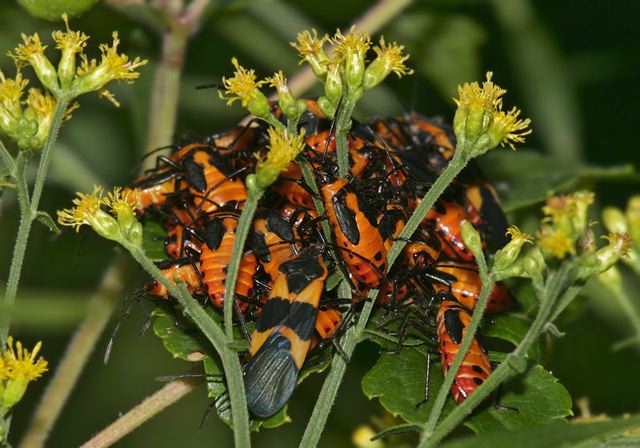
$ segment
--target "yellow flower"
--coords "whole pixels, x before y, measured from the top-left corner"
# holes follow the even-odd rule
[[[58,66],[58,77],[62,88],[65,89],[69,86],[75,76],[76,68],[76,55],[82,53],[89,38],[87,35],[79,31],[73,31],[69,29],[68,18],[64,13],[63,18],[66,28],[66,33],[58,30],[52,33],[52,37],[56,44],[56,49],[61,50],[61,57]]]
[[[325,34],[322,38],[318,38],[318,32],[313,28],[310,32],[306,30],[298,34],[297,37],[298,43],[292,42],[290,43],[298,52],[302,58],[300,64],[306,61],[309,63],[316,76],[323,80],[326,75],[326,69],[325,64],[328,60],[328,56],[323,49],[324,44],[329,40],[329,36]]]
[[[0,408],[8,409],[15,405],[23,396],[29,383],[41,377],[43,373],[47,371],[48,362],[41,356],[37,358],[43,342],[38,342],[35,346],[32,352],[24,348],[21,342],[17,341],[14,349],[13,339],[10,335],[7,339],[7,346],[2,358],[0,365],[0,378],[3,382],[2,392],[0,398]]]
[[[268,153],[265,160],[259,161],[256,170],[256,181],[257,187],[263,190],[267,188],[276,181],[279,176],[298,155],[303,150],[305,143],[303,129],[298,135],[291,135],[284,129],[271,127],[268,129],[269,137]]]
[[[108,193],[107,197],[103,201],[104,205],[117,217],[118,224],[129,241],[139,246],[142,244],[143,229],[142,225],[137,219],[135,214],[137,190],[126,189],[124,190],[120,187],[115,187],[113,191]]]
[[[13,58],[19,68],[26,64],[31,65],[42,85],[55,94],[59,93],[59,87],[57,75],[53,66],[44,53],[47,47],[41,43],[38,33],[28,36],[22,33],[23,44],[18,45],[13,52],[9,52],[8,55]]]
[[[629,236],[624,233],[613,233],[603,237],[609,242],[606,246],[581,258],[580,261],[578,277],[585,280],[594,275],[600,274],[606,271],[621,259],[627,257],[632,246],[632,242]]]
[[[234,56],[232,63],[236,69],[233,76],[229,78],[223,77],[222,82],[226,92],[219,91],[220,98],[227,101],[227,105],[231,105],[237,100],[241,101],[243,107],[247,108],[253,114],[260,117],[265,117],[270,114],[270,110],[268,100],[259,89],[267,81],[258,81],[253,69],[246,69],[239,65],[238,61]]]
[[[25,118],[33,120],[37,123],[37,131],[30,141],[30,148],[34,149],[43,147],[46,141],[54,116],[56,104],[56,100],[47,92],[43,93],[39,88],[31,88],[25,102],[26,108],[24,112]]]
[[[149,62],[136,57],[132,62],[126,54],[118,53],[118,47],[120,43],[117,32],[113,32],[113,45],[100,44],[101,57],[101,61],[99,65],[95,59],[90,60],[83,54],[80,55],[82,61],[76,72],[76,76],[71,85],[71,89],[75,96],[90,92],[102,90],[109,82],[116,80],[131,82],[139,77],[139,73],[135,70]],[[112,98],[106,94],[108,99]]]
[[[361,32],[357,32],[354,25],[348,34],[343,35],[339,29],[331,40],[334,45],[336,54],[343,64],[346,83],[350,90],[348,94],[357,98],[362,95],[363,83],[365,68],[365,56],[371,45],[370,37],[367,33]]]
[[[368,65],[365,71],[364,84],[364,89],[370,89],[374,87],[384,80],[389,74],[394,73],[400,78],[404,75],[412,75],[414,71],[405,66],[404,62],[409,59],[409,55],[403,54],[404,46],[393,43],[387,44],[382,36],[379,45],[372,48],[378,57]]]
[[[106,202],[102,196],[103,192],[102,188],[95,185],[92,194],[77,193],[78,197],[73,200],[74,208],[58,211],[58,220],[61,225],[74,227],[77,232],[82,225],[88,225],[101,236],[108,239],[120,242],[124,239],[120,227],[115,219],[108,213],[100,208]]]
[[[575,255],[574,240],[567,235],[563,231],[548,225],[543,225],[536,235],[538,245],[544,253],[559,259],[563,259],[568,254]]]
[[[585,191],[580,191],[569,195],[560,195],[549,198],[542,210],[547,217],[544,221],[553,223],[553,225],[574,241],[584,233],[588,226],[588,209],[594,200],[594,193]]]
[[[494,115],[493,120],[489,129],[488,133],[494,136],[494,140],[498,141],[501,146],[508,145],[511,149],[515,150],[514,143],[523,143],[525,140],[525,136],[529,135],[533,132],[529,127],[531,123],[530,119],[518,119],[521,111],[514,107],[509,112],[499,111]]]
[[[21,100],[24,90],[28,84],[28,80],[22,78],[21,73],[17,73],[15,79],[5,77],[4,73],[0,70],[0,128],[7,133],[11,132],[17,124],[22,114]]]
[[[275,88],[278,93],[278,101],[281,109],[288,120],[297,121],[305,110],[306,108],[306,102],[303,100],[296,100],[291,93],[287,84],[287,80],[282,71],[280,71],[265,80],[269,86]]]
[[[486,72],[486,79],[481,86],[476,82],[466,83],[458,88],[459,97],[453,101],[458,105],[454,119],[454,129],[458,142],[459,149],[472,157],[478,156],[495,147],[499,144],[513,146],[514,142],[523,142],[525,136],[532,132],[528,128],[530,124],[530,119],[519,119],[520,111],[515,107],[508,112],[502,111],[502,97],[507,91],[492,82],[492,72]]]

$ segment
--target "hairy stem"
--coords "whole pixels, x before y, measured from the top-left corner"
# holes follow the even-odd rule
[[[487,271],[486,263],[482,251],[477,252],[473,251],[479,268],[479,272],[482,282],[482,287],[481,292],[472,315],[472,319],[464,332],[463,338],[453,363],[445,376],[424,429],[425,434],[432,433],[440,417],[450,390],[452,385],[466,355],[471,346],[485,311],[494,283],[493,279]]]
[[[229,342],[233,342],[234,337],[233,332],[233,307],[235,300],[235,291],[240,263],[243,257],[244,246],[257,208],[258,202],[264,193],[263,190],[248,188],[248,196],[238,222],[231,258],[228,265],[223,304],[224,318],[224,324],[227,340]]]
[[[13,175],[16,167],[15,162],[12,156],[3,143],[0,139],[0,160],[5,169],[9,174]]]
[[[14,304],[31,228],[37,215],[39,203],[50,164],[52,150],[58,135],[68,103],[65,99],[59,99],[56,105],[53,119],[45,145],[42,152],[36,176],[33,193],[29,201],[28,196],[28,190],[24,173],[25,165],[16,174],[16,183],[21,217],[15,242],[13,255],[7,282],[3,306],[10,307]],[[0,322],[0,342],[4,347],[9,331],[10,320],[8,316],[4,316]]]
[[[357,101],[347,94],[343,99],[343,102],[339,108],[338,115],[336,121],[336,139],[338,172],[341,178],[347,178],[349,167],[349,160],[348,141],[347,137],[352,124],[351,117]]]
[[[249,419],[244,386],[241,369],[237,353],[227,346],[224,331],[203,309],[200,305],[189,293],[183,283],[179,286],[170,282],[147,256],[140,247],[123,244],[140,265],[157,281],[169,290],[172,296],[176,297],[186,313],[193,321],[204,335],[211,343],[221,359],[223,365],[231,406],[235,445],[237,447],[250,447],[250,434]]]
[[[198,386],[203,383],[203,379],[181,379],[168,383],[163,387],[138,405],[119,418],[113,423],[84,444],[83,443],[82,448],[99,448],[111,446],[151,418],[159,413],[185,396],[192,391]]]
[[[118,255],[105,273],[98,291],[92,296],[87,305],[87,312],[84,320],[75,333],[70,342],[62,359],[56,369],[53,378],[47,387],[28,428],[19,446],[23,448],[34,448],[43,446],[61,411],[68,398],[97,342],[119,301],[117,300],[122,292],[129,262],[123,255]]]

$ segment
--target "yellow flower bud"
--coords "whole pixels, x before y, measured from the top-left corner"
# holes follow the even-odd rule
[[[327,72],[325,82],[325,96],[331,103],[334,109],[336,108],[342,96],[343,92],[341,62],[339,58],[334,58],[326,64]]]
[[[301,64],[306,61],[310,65],[316,76],[323,81],[327,73],[326,62],[328,61],[328,57],[322,48],[327,41],[329,41],[329,36],[325,34],[322,38],[318,38],[317,30],[313,29],[310,32],[305,30],[297,35],[298,43],[292,42],[290,43],[298,52],[302,59],[299,64]]]
[[[467,157],[476,157],[494,148],[499,144],[503,145],[507,144],[513,148],[513,142],[523,142],[526,135],[530,134],[532,130],[527,130],[531,121],[518,119],[520,112],[516,107],[508,112],[502,111],[502,96],[507,92],[492,82],[492,72],[487,72],[486,78],[481,87],[477,82],[467,83],[458,87],[459,98],[454,99],[457,106],[453,124],[454,129],[458,142],[458,151],[463,151]]]
[[[61,57],[57,67],[58,78],[62,89],[66,89],[71,85],[76,73],[76,54],[82,54],[89,36],[79,31],[72,31],[69,29],[68,18],[65,13],[63,16],[67,32],[57,31],[52,32],[52,36],[56,44],[56,48],[61,51]]]
[[[116,217],[119,225],[126,239],[137,246],[141,246],[143,237],[143,228],[141,223],[137,220],[135,212],[136,202],[136,195],[135,190],[124,190],[120,187],[116,187],[113,191],[108,193],[107,198],[103,201],[106,206]]]
[[[604,238],[608,240],[608,245],[579,259],[579,270],[578,277],[585,281],[591,277],[599,274],[607,270],[622,258],[627,256],[632,244],[631,240],[627,234],[613,233]]]
[[[268,129],[269,139],[268,152],[265,160],[259,160],[256,170],[255,180],[257,189],[264,190],[276,181],[279,176],[298,155],[304,147],[304,130],[297,135],[291,135],[284,129],[271,127]]]
[[[281,109],[288,120],[297,122],[306,109],[306,102],[303,100],[296,100],[291,93],[287,85],[287,80],[282,71],[280,71],[272,77],[266,79],[270,86],[277,89],[278,95],[278,101]]]
[[[88,225],[97,233],[104,238],[118,242],[123,242],[125,237],[119,224],[110,214],[104,211],[101,207],[104,203],[104,199],[102,196],[102,188],[95,185],[92,194],[77,193],[78,197],[73,200],[74,208],[58,211],[58,220],[61,225],[74,227],[77,232],[82,225]]]
[[[355,100],[361,97],[364,91],[363,83],[365,68],[365,56],[371,45],[370,38],[367,33],[355,31],[355,25],[347,35],[343,35],[339,29],[332,39],[337,57],[341,60],[344,68],[344,76],[348,89],[348,95]]]
[[[6,351],[2,355],[0,365],[0,384],[2,384],[0,391],[0,409],[9,409],[22,399],[29,383],[39,378],[43,373],[47,371],[47,362],[42,356],[36,359],[43,342],[38,342],[35,346],[32,352],[24,348],[21,342],[17,341],[14,348],[13,338],[10,335],[7,339]]]
[[[386,44],[383,36],[381,37],[379,46],[374,46],[373,49],[377,55],[376,59],[369,64],[365,70],[364,79],[364,86],[365,90],[371,89],[380,83],[393,72],[400,78],[404,75],[410,75],[415,72],[411,69],[407,68],[404,62],[409,59],[409,55],[403,55],[404,47],[396,43]]]
[[[503,248],[496,252],[494,266],[494,271],[503,271],[510,267],[515,262],[519,255],[523,246],[528,243],[532,243],[532,239],[530,235],[520,231],[516,226],[512,226],[507,230],[506,235],[510,237],[510,241]]]
[[[640,196],[634,196],[629,199],[627,206],[626,212],[625,212],[631,238],[632,238],[636,245],[640,245]]]
[[[9,56],[14,59],[18,67],[27,64],[32,66],[41,84],[55,95],[60,94],[60,87],[58,81],[57,74],[55,69],[44,53],[47,47],[42,44],[37,33],[29,37],[22,33],[23,44],[18,45],[15,49],[13,53],[9,52]]]
[[[481,237],[479,233],[475,227],[468,220],[463,220],[461,224],[461,235],[464,243],[474,254],[482,252],[482,242]]]
[[[227,101],[227,106],[238,100],[241,101],[243,107],[247,108],[251,113],[258,117],[265,118],[271,116],[270,107],[267,97],[258,89],[267,81],[257,81],[254,69],[248,70],[240,66],[236,58],[232,58],[232,63],[236,69],[233,77],[229,78],[223,77],[222,81],[225,91],[219,91],[219,98]]]

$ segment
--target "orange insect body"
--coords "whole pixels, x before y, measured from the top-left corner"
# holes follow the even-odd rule
[[[428,225],[433,225],[436,232],[442,242],[442,250],[448,257],[459,259],[466,261],[473,261],[474,257],[463,241],[461,233],[461,224],[463,220],[470,220],[469,216],[462,207],[454,203],[441,201],[429,210],[423,222]]]
[[[479,298],[482,286],[482,282],[479,275],[477,268],[474,264],[470,264],[456,263],[458,264],[437,265],[437,272],[448,274],[451,279],[449,284],[433,283],[434,288],[438,291],[449,291],[462,304],[469,309],[474,309]],[[500,282],[496,282],[489,297],[486,310],[491,313],[504,311],[512,306],[513,300],[510,292],[504,283]]]
[[[176,283],[175,278],[179,279],[186,284],[191,293],[202,293],[202,286],[197,273],[192,265],[188,263],[178,262],[172,264],[168,267],[160,270],[164,277],[170,282],[175,285]],[[155,280],[150,280],[145,283],[145,292],[148,296],[166,299],[171,295],[165,286]]]
[[[238,216],[225,216],[219,217],[215,216],[205,225],[205,244],[202,244],[200,257],[202,277],[210,299],[216,307],[222,307],[228,268],[236,236]],[[254,254],[250,253],[241,258],[235,290],[236,295],[246,298],[251,297],[251,291],[253,287],[253,276],[257,267],[257,261]],[[242,311],[246,310],[249,305],[245,302],[238,303]]]
[[[193,196],[193,202],[201,213],[210,213],[230,204],[234,204],[241,208],[247,197],[247,191],[241,179],[229,179],[229,169],[221,166],[221,161],[215,161],[216,155],[209,151],[201,150],[193,153],[192,160],[188,167],[184,162],[183,167],[190,184],[189,189]]]
[[[437,317],[438,332],[442,366],[445,376],[453,363],[463,337],[471,320],[469,313],[459,303],[452,301],[443,301],[440,305]],[[491,365],[487,354],[477,338],[475,337],[456,375],[450,392],[457,403],[461,403],[483,383],[489,376],[491,372]]]
[[[385,248],[383,239],[377,227],[375,227],[361,209],[359,199],[355,192],[344,179],[339,179],[321,186],[327,217],[333,229],[336,244],[346,268],[362,291],[366,288],[377,288],[381,283],[387,268],[387,252]]]

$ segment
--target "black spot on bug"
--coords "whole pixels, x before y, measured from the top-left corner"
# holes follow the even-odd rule
[[[218,249],[221,243],[223,237],[226,230],[222,219],[218,218],[215,218],[205,223],[204,234],[203,236],[206,246],[213,251]]]
[[[359,244],[360,238],[360,234],[355,216],[356,216],[355,212],[349,208],[346,202],[346,198],[347,192],[345,187],[336,193],[332,199],[333,206],[335,211],[336,217],[341,230],[345,236],[351,243],[355,245]]]
[[[298,294],[303,290],[314,280],[322,276],[325,270],[318,257],[306,254],[302,254],[296,258],[282,264],[279,268],[280,272],[286,275],[288,288],[291,293]]]
[[[460,344],[462,338],[462,334],[464,327],[464,325],[460,319],[458,313],[463,311],[459,309],[447,309],[444,314],[444,320],[445,328],[447,333],[455,344]]]
[[[484,381],[482,379],[475,377],[474,376],[473,380],[476,385],[480,386]]]
[[[207,189],[207,185],[203,167],[199,164],[195,162],[192,158],[186,158],[182,164],[182,168],[186,179],[189,184],[197,191],[201,193],[205,193]]]
[[[472,368],[473,371],[480,374],[484,374],[485,373],[484,371],[481,367],[477,365],[473,365]]]

